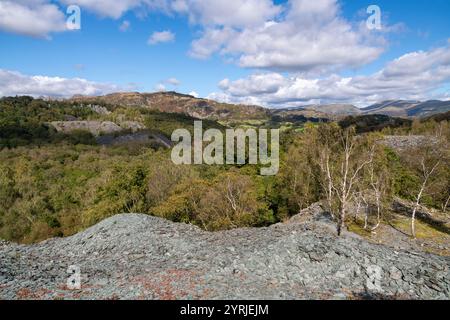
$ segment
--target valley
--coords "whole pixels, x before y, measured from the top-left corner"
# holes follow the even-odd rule
[[[397,304],[403,316],[437,313],[436,302],[426,306],[423,300],[443,301],[444,317],[450,297],[450,0],[426,1],[260,0],[0,0],[0,291],[1,316],[9,304],[15,317],[23,311],[58,317],[92,315],[89,309],[59,300],[143,300],[143,317],[175,319],[232,319],[236,318],[287,319],[327,314],[361,317],[371,313],[387,314],[384,309],[354,300],[420,300],[420,303]],[[98,303],[102,315],[109,310],[118,318],[122,304],[125,319],[137,308],[121,303]],[[342,305],[321,300],[347,300]],[[34,309],[45,304],[49,310]],[[54,301],[39,304],[33,300]]]
[[[267,299],[448,299],[449,293],[450,220],[448,215],[450,173],[448,169],[450,128],[447,111],[422,118],[400,117],[351,111],[348,106],[273,110],[251,106],[225,104],[178,94],[115,94],[103,97],[77,97],[64,101],[14,97],[0,99],[0,236],[0,299],[236,299],[249,297]],[[173,131],[182,128],[194,135],[194,123],[200,119],[205,130],[213,128],[224,134],[226,129],[280,129],[280,167],[277,176],[260,176],[261,166],[245,162],[240,165],[175,165],[170,158]],[[84,278],[81,290],[68,290],[65,286],[66,268],[74,263],[80,264]],[[346,177],[341,169],[347,153],[350,159],[347,165],[353,185],[340,194],[338,187]],[[373,265],[382,270],[382,291],[374,290],[369,281]],[[427,171],[430,177],[424,182],[422,177]],[[417,201],[420,189],[424,193]]]

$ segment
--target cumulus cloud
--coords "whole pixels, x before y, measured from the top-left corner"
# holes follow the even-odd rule
[[[248,68],[263,68],[278,71],[319,72],[348,67],[358,67],[374,60],[383,52],[383,37],[372,32],[369,38],[367,28],[363,27],[364,23],[356,27],[341,16],[338,0],[290,0],[285,4],[276,4],[271,0],[117,0],[59,0],[63,5],[76,4],[85,9],[103,16],[119,19],[127,11],[138,9],[142,11],[157,11],[173,14],[187,15],[191,23],[202,26],[201,36],[192,42],[190,55],[196,58],[206,58],[215,53],[219,53],[232,59],[240,66]],[[149,40],[150,45],[174,40],[174,34],[169,31],[162,31],[152,35]],[[39,3],[57,10],[56,6],[50,4],[50,0],[22,0],[18,3]],[[125,21],[120,30],[127,30],[129,26]],[[47,23],[53,19],[46,19]],[[26,24],[22,21],[19,25]]]
[[[386,47],[385,34],[401,27],[384,25],[382,31],[371,31],[366,28],[364,20],[354,24],[343,18],[338,0],[289,0],[283,4],[270,0],[53,0],[0,0],[0,30],[40,37],[48,37],[51,33],[65,30],[65,13],[54,2],[65,5],[76,4],[87,10],[103,16],[118,19],[130,10],[149,11],[153,10],[187,16],[190,22],[200,27],[199,36],[191,43],[190,56],[197,58],[205,58],[218,54],[242,67],[259,70],[259,73],[237,80],[225,79],[218,84],[222,92],[213,93],[209,97],[225,101],[278,106],[323,102],[349,102],[360,104],[386,99],[420,99],[435,95],[448,96],[448,90],[442,90],[446,83],[449,88],[450,66],[449,47],[425,51],[412,52],[390,62],[382,69],[370,75],[347,77],[339,76],[339,71],[364,65],[377,59]],[[94,83],[83,79],[68,79],[53,77],[28,76],[15,72],[1,70],[0,93],[32,93],[36,90],[39,94],[73,91],[77,93],[114,90],[112,85]],[[153,32],[147,42],[151,45],[174,41],[176,35],[169,30]],[[158,90],[166,90],[166,86],[179,86],[179,80],[167,79],[159,84]],[[125,19],[119,27],[120,31],[127,31],[131,25]],[[66,81],[67,88],[57,87]],[[52,89],[48,83],[53,83],[56,89]]]
[[[165,30],[167,31],[155,32],[153,33],[148,40],[148,44],[151,45],[155,45],[161,43],[173,42],[175,39],[175,34],[170,31],[171,30]]]
[[[29,96],[70,97],[77,94],[88,95],[101,95],[113,92],[122,91],[122,88],[116,85],[94,82],[79,78],[73,78],[51,77],[39,75],[32,76],[23,74],[19,72],[0,69],[0,96],[31,95]]]
[[[49,38],[49,34],[53,32],[59,32],[67,30],[65,16],[56,5],[50,3],[44,0],[17,0],[13,1],[3,0],[0,3],[0,31],[10,32],[29,36]]]
[[[164,80],[160,82],[155,86],[155,90],[159,92],[163,92],[167,90],[167,86],[176,87],[178,87],[181,83],[179,80],[173,77]]]
[[[280,10],[279,6],[274,5],[271,0],[235,0],[231,1],[225,0],[113,0],[59,0],[59,2],[65,5],[69,5],[73,4],[78,5],[85,9],[103,16],[117,19],[121,17],[128,11],[137,9],[141,12],[156,11],[164,12],[169,14],[174,13],[178,13],[187,15],[192,23],[196,23],[206,25],[230,25],[238,27],[254,25],[261,23],[277,14]]]
[[[450,46],[426,51],[420,51],[406,54],[390,62],[382,69],[370,75],[365,76],[345,77],[334,74],[320,78],[310,78],[299,76],[287,76],[277,73],[269,73],[255,74],[243,79],[232,81],[225,79],[218,84],[222,92],[210,94],[210,98],[218,99],[222,101],[264,105],[269,106],[293,106],[301,104],[338,102],[364,105],[388,99],[402,99],[419,100],[433,98],[442,98],[444,94],[438,94],[439,89],[450,84]]]
[[[230,28],[214,29],[216,28],[209,28],[203,32],[202,37],[193,41],[189,55],[192,57],[200,59],[205,59],[209,57],[214,53],[222,50],[224,43],[226,43],[236,35],[236,31]]]
[[[192,43],[191,56],[204,58],[216,52],[235,58],[237,64],[243,67],[302,72],[332,70],[347,67],[357,67],[373,61],[383,52],[383,38],[379,35],[368,37],[367,30],[360,25],[353,26],[341,16],[337,0],[290,0],[282,13],[274,16],[277,10],[273,10],[257,19],[252,24],[244,25],[239,28],[234,24],[218,21],[211,21],[211,25],[206,26],[202,36]],[[257,2],[253,11],[258,11]]]
[[[28,36],[48,38],[51,33],[56,32],[66,31],[66,18],[65,9],[71,5],[76,5],[80,6],[82,10],[93,12],[103,17],[107,17],[117,19],[124,15],[127,11],[139,9],[139,13],[153,11],[169,12],[170,4],[173,0],[73,0],[0,0],[0,31],[10,32]],[[127,31],[130,22],[124,21],[120,28],[121,31]],[[60,3],[59,7],[55,2]]]
[[[214,26],[241,27],[257,26],[262,24],[266,21],[275,17],[281,11],[281,7],[273,4],[272,0],[235,0],[231,1],[227,0],[176,0],[171,3],[172,9],[179,13],[183,13],[188,15],[191,22],[207,26]]]
[[[0,0],[0,31],[4,31],[38,37],[49,37],[49,33],[63,31],[67,30],[65,10],[69,5],[76,5],[80,6],[82,10],[86,10],[97,14],[103,17],[118,19],[131,10],[136,10],[136,13],[143,15],[150,11],[157,11],[170,13],[170,3],[174,0],[72,0]],[[127,31],[130,25],[128,21],[124,21],[119,28],[122,31]],[[54,3],[59,2],[60,8]]]
[[[163,84],[160,83],[156,85],[155,90],[158,92],[165,92],[166,90],[166,86]]]
[[[165,83],[169,84],[173,86],[178,86],[182,83],[177,79],[172,77],[173,78],[169,78],[165,80]]]
[[[199,95],[196,91],[192,91],[188,93],[189,95],[194,97],[197,98],[199,97]]]
[[[201,29],[200,36],[191,43],[190,56],[197,58],[207,58],[217,52],[242,67],[268,69],[272,71],[311,72],[319,73],[349,67],[358,67],[374,60],[382,53],[384,45],[381,33],[372,32],[369,37],[364,24],[354,26],[341,16],[338,0],[288,0],[287,4],[276,4],[272,0],[108,0],[57,0],[64,5],[75,4],[81,6],[82,10],[87,10],[103,16],[118,19],[130,10],[149,11],[157,11],[188,16],[191,23],[199,25]],[[45,35],[53,31],[62,31],[64,27],[64,16],[50,0],[23,0],[15,1],[5,0],[0,2],[0,29],[27,34]],[[147,42],[151,45],[173,41],[176,37],[170,30],[153,33]],[[129,21],[124,21],[119,29],[125,32],[129,27]]]

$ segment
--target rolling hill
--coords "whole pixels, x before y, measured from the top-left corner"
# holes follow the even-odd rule
[[[133,107],[145,107],[152,110],[169,113],[182,113],[198,119],[220,120],[237,119],[268,119],[268,110],[259,106],[237,105],[222,103],[207,99],[202,99],[174,92],[143,93],[133,92],[127,93],[115,93],[103,96],[94,97],[92,96],[75,96],[69,100],[84,103],[105,103],[111,105],[117,105]]]

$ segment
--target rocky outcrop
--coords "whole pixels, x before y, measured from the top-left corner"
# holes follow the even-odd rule
[[[134,133],[143,130],[147,129],[146,128],[142,123],[135,121],[123,121],[119,123],[120,127],[126,130],[130,130]]]
[[[62,239],[52,239],[39,244],[27,246],[0,242],[0,299],[127,299],[131,298],[154,299],[320,299],[377,298],[450,299],[450,258],[415,252],[397,251],[388,247],[369,243],[353,234],[336,237],[326,221],[294,222],[257,229],[241,229],[212,233],[203,231],[191,225],[172,223],[159,218],[137,214],[125,214],[112,217],[74,236]],[[70,266],[81,274],[81,288],[71,290],[68,271]]]
[[[123,131],[121,127],[114,123],[109,121],[56,121],[50,123],[58,132],[69,133],[74,131],[81,130],[90,132],[93,136],[98,136],[102,134],[111,134]]]
[[[158,133],[147,130],[141,130],[133,133],[117,135],[115,134],[111,134],[99,136],[96,140],[99,145],[113,146],[133,144],[152,145],[155,147],[159,147],[170,148],[172,145],[172,141],[163,135]]]
[[[440,142],[432,137],[426,136],[411,135],[409,136],[385,136],[381,143],[395,150],[400,151],[417,148],[422,146],[429,145],[434,145]]]

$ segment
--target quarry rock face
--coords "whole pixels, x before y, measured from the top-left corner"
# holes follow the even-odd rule
[[[109,134],[121,132],[123,129],[115,123],[108,121],[56,121],[50,123],[58,132],[69,133],[78,130],[88,131],[95,136],[98,136],[102,134]]]
[[[425,136],[417,136],[411,135],[409,136],[385,136],[382,142],[385,145],[395,150],[402,151],[416,148],[427,145],[434,145],[440,142],[438,140]]]
[[[82,232],[68,238],[48,240],[34,245],[22,245],[0,242],[0,299],[313,299],[363,299],[367,298],[406,299],[450,299],[450,258],[435,255],[396,249],[380,245],[372,244],[353,234],[347,233],[337,238],[331,224],[322,219],[299,222],[295,220],[265,228],[240,229],[211,233],[190,225],[173,223],[162,219],[140,214],[125,214],[114,216]],[[73,287],[73,279],[78,276],[81,287]]]

